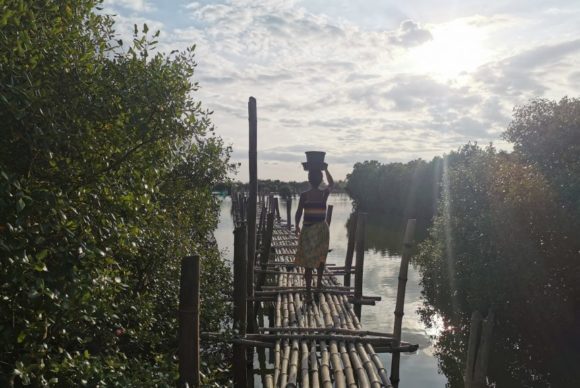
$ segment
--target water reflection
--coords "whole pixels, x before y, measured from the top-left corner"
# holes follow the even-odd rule
[[[367,230],[365,242],[367,249],[372,249],[384,256],[400,256],[401,252],[403,237],[406,225],[407,219],[396,216],[386,216],[372,213],[367,215]],[[415,240],[419,242],[426,238],[427,234],[428,220],[421,219],[417,219],[415,235]],[[347,223],[352,221],[350,216]]]

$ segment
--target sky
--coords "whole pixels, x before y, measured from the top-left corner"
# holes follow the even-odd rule
[[[485,145],[492,141],[499,149],[510,149],[500,136],[509,123],[513,108],[537,97],[556,99],[566,96],[577,97],[580,78],[580,1],[515,0],[511,1],[439,0],[270,0],[258,1],[104,0],[104,12],[115,15],[118,35],[130,38],[134,24],[147,24],[151,31],[160,30],[159,50],[168,52],[196,45],[196,79],[202,88],[191,96],[212,111],[217,134],[233,147],[232,161],[241,163],[236,179],[246,181],[248,177],[248,97],[255,96],[258,109],[258,174],[261,179],[306,180],[300,162],[305,160],[304,151],[325,150],[329,169],[336,179],[344,179],[357,161],[376,160],[385,163],[431,158],[451,151],[470,141]]]

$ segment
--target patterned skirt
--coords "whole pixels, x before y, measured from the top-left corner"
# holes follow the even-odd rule
[[[316,268],[321,264],[325,263],[328,252],[329,244],[329,228],[327,222],[319,222],[302,228],[299,239],[299,242],[295,259],[295,264],[308,268]]]

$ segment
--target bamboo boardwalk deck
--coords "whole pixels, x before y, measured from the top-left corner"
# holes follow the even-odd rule
[[[380,297],[364,297],[354,291],[359,285],[352,287],[342,285],[337,278],[355,273],[346,267],[326,266],[321,293],[316,293],[316,276],[313,276],[313,293],[319,296],[309,303],[305,301],[306,291],[302,267],[293,264],[298,242],[294,229],[280,220],[277,199],[271,196],[268,201],[262,197],[257,203],[256,221],[257,231],[256,254],[254,268],[255,278],[247,303],[253,305],[248,311],[248,331],[240,336],[237,344],[269,349],[274,371],[261,376],[263,385],[274,387],[390,387],[398,383],[398,373],[389,376],[378,353],[416,352],[417,346],[402,342],[394,333],[381,333],[364,330],[353,304],[373,304]],[[241,195],[233,204],[237,227],[243,226],[248,202]],[[263,314],[270,317],[268,327],[261,327],[251,318]],[[237,382],[237,386],[249,386],[253,369],[248,368],[245,383]],[[247,359],[254,361],[251,350]]]

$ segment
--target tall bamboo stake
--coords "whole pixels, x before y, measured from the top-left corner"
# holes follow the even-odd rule
[[[348,228],[348,239],[346,256],[345,261],[345,272],[343,285],[349,287],[351,283],[351,275],[352,263],[355,247],[356,236],[357,220],[358,213],[354,212],[352,216],[350,224]]]
[[[263,236],[263,242],[261,248],[260,257],[260,261],[261,267],[263,271],[267,271],[267,268],[270,257],[270,252],[272,245],[272,239],[274,224],[274,214],[270,212],[267,216],[267,225],[266,230]],[[266,273],[260,273],[257,280],[256,285],[256,290],[260,291],[265,281]]]
[[[362,300],[364,261],[365,243],[366,225],[367,214],[360,212],[357,217],[356,242],[356,257],[355,280],[355,300]],[[359,302],[354,305],[355,314],[360,321],[361,315],[361,303]]]
[[[278,197],[274,197],[274,210],[277,220],[280,220],[281,216],[280,214],[279,203],[279,199]]]
[[[233,317],[234,331],[238,331],[241,338],[246,334],[247,309],[246,293],[247,287],[246,281],[247,253],[245,248],[246,236],[246,225],[242,224],[234,230],[234,312]],[[235,388],[242,388],[247,386],[247,352],[244,346],[240,344],[233,344],[233,376]]]
[[[247,242],[248,257],[252,270],[254,264],[256,248],[256,222],[257,200],[257,191],[258,187],[257,178],[257,114],[256,99],[250,96],[248,104],[249,124],[249,190],[247,206],[247,234],[248,244]]]
[[[290,228],[291,228],[292,222],[291,209],[292,211],[292,197],[290,196],[288,196],[286,203],[287,221],[287,227]]]
[[[412,246],[414,238],[416,219],[409,219],[406,228],[404,236],[402,253],[398,283],[396,306],[394,314],[395,314],[395,318],[393,334],[398,346],[398,344],[401,340],[402,320],[404,313],[404,304],[409,262],[411,257]],[[400,353],[397,352],[392,354],[391,375],[391,382],[396,387],[398,386],[399,378]]]
[[[268,213],[274,212],[274,196],[273,194],[269,194],[268,199]]]
[[[179,347],[178,351],[179,361],[179,381],[181,386],[200,387],[200,381],[199,334],[200,274],[199,256],[187,256],[182,259],[179,300]]]

